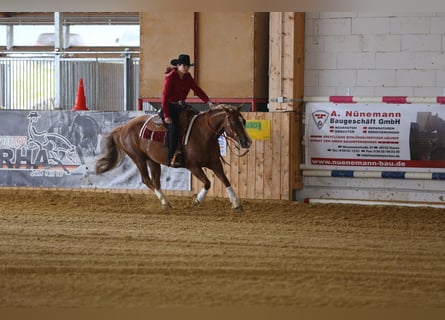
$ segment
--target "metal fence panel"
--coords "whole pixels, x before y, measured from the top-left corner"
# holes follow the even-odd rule
[[[55,77],[54,76],[54,61],[51,59],[39,58],[41,59],[32,59],[0,58],[0,87],[2,91],[0,98],[1,107],[5,109],[11,109],[24,110],[28,109],[43,110],[47,110],[53,106]]]
[[[112,111],[136,110],[139,91],[139,58],[102,58],[98,59],[86,58],[66,58],[56,59],[52,57],[24,57],[22,58],[0,58],[0,108],[14,110],[53,110],[57,108],[64,110],[71,110],[75,102],[80,78],[83,79],[87,107],[91,110]],[[59,101],[56,101],[56,87],[60,93]],[[60,79],[57,79],[57,67],[60,71]]]
[[[124,100],[125,91],[124,87],[125,83],[124,72],[124,65],[121,60],[119,61],[110,61],[99,63],[98,66],[97,86],[96,93],[97,105],[101,110],[114,111],[122,111],[122,108],[125,107],[125,98]]]
[[[128,88],[129,90],[129,95],[130,99],[128,103],[129,110],[137,110],[138,101],[139,95],[139,71],[140,69],[139,58],[135,59],[131,59],[130,68],[130,79]],[[135,109],[131,108],[134,107]]]

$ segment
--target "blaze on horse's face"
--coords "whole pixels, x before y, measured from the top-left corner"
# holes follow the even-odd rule
[[[242,148],[249,148],[252,142],[245,128],[246,120],[242,116],[240,112],[241,107],[226,106],[222,106],[226,114],[226,118],[225,131],[227,135],[239,143]]]

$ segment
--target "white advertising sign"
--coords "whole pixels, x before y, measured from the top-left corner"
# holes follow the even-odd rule
[[[349,169],[356,170],[415,171],[426,171],[445,172],[445,106],[437,105],[403,104],[346,104],[324,103],[307,103],[306,108],[305,139],[306,153],[305,168],[319,168],[337,170]]]

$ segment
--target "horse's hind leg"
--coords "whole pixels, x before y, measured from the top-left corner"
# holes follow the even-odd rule
[[[147,162],[150,169],[151,176],[152,178],[151,180],[154,188],[153,190],[160,201],[161,201],[163,208],[170,208],[172,207],[170,203],[166,198],[161,189],[161,181],[160,183],[161,169],[160,164],[157,163],[150,159],[148,159]]]
[[[141,175],[142,183],[144,183],[149,189],[153,190],[161,202],[163,208],[167,208],[172,206],[170,204],[167,200],[163,194],[160,190],[157,190],[156,185],[152,179],[151,180],[149,174],[147,164],[152,162],[148,162],[148,158],[136,155],[130,154],[129,155],[130,157],[133,161],[137,167]],[[155,170],[151,171],[152,174],[156,174],[156,173],[152,171],[157,171]]]

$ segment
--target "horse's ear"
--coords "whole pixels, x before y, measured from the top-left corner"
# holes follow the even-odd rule
[[[239,104],[241,105],[237,106],[237,111],[240,112],[243,106],[243,104]]]
[[[233,111],[233,106],[225,104],[221,104],[222,109],[226,111],[227,112]]]

